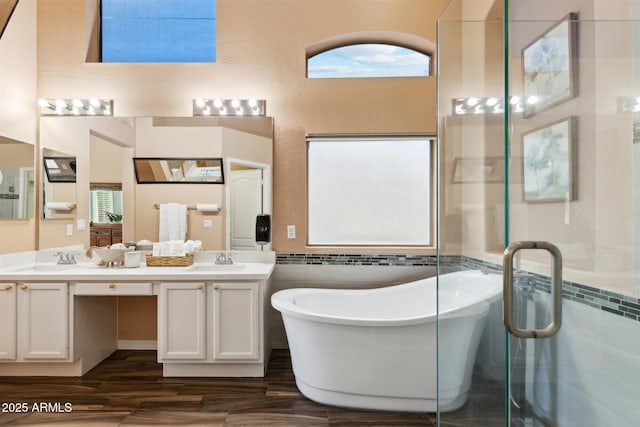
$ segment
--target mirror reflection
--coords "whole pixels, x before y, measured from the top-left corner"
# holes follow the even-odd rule
[[[123,214],[122,187],[122,183],[90,183],[90,220],[92,224],[113,224],[122,222]]]
[[[33,218],[34,214],[35,196],[34,149],[33,145],[21,142],[0,136],[0,219],[22,219]]]
[[[43,202],[43,218],[47,219],[64,218],[68,218],[73,216],[76,205],[76,183],[75,173],[76,167],[76,157],[60,151],[44,148],[43,151],[43,176],[42,180]]]
[[[199,183],[224,184],[224,177],[221,158],[133,158],[137,183]]]
[[[44,157],[43,160],[44,167],[47,179],[50,182],[76,182],[76,157],[53,157]]]

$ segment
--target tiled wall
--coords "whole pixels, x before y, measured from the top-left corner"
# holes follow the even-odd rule
[[[379,266],[435,266],[437,262],[437,256],[419,255],[375,255],[353,254],[314,254],[276,253],[276,260],[277,264],[296,264],[319,265],[366,265],[370,266],[374,265]]]
[[[604,311],[636,321],[640,321],[640,299],[568,281],[563,281],[562,291],[564,299],[587,305],[593,308]],[[526,272],[528,283],[533,286],[538,290],[548,293],[551,291],[551,281],[550,277],[534,273]],[[461,267],[469,269],[482,268],[501,270],[501,266],[471,258],[465,257],[461,257]]]
[[[373,266],[387,267],[392,266],[403,267],[414,266],[423,266],[436,267],[438,260],[438,256],[422,255],[376,255],[354,254],[315,254],[277,253],[276,260],[278,265]],[[568,281],[563,281],[563,298],[587,305],[591,307],[633,320],[640,321],[640,299]],[[463,256],[440,256],[440,271],[444,272],[465,269],[488,269],[502,271],[502,266]],[[550,293],[550,278],[539,274],[527,273],[529,283],[539,290]]]

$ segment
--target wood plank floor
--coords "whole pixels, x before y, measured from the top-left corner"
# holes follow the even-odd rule
[[[0,377],[0,426],[27,425],[50,426],[183,426],[333,426],[436,426],[436,414],[417,414],[352,410],[316,404],[302,396],[295,386],[288,350],[273,350],[266,378],[163,378],[161,365],[157,363],[155,351],[121,351],[116,352],[82,377]],[[460,410],[443,416],[441,426],[499,426],[502,414],[500,395],[496,389],[496,395],[472,395],[469,402]],[[26,412],[18,412],[19,408],[10,403],[19,403],[26,407]],[[482,409],[483,417],[478,417],[473,407]]]

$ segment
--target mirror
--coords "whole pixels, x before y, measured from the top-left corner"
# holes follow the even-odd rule
[[[178,184],[183,183],[224,184],[224,176],[221,158],[133,158],[136,178],[138,184],[155,183],[169,183]]]
[[[56,151],[48,148],[43,148],[43,172],[42,176],[43,206],[43,218],[48,219],[63,218],[67,218],[75,216],[74,211],[76,207],[76,157],[63,152]]]
[[[0,219],[25,219],[34,217],[35,195],[34,150],[33,145],[0,136]]]
[[[234,203],[239,200],[236,186],[231,185],[231,169],[260,168],[264,175],[264,201],[256,202],[260,213],[270,213],[273,118],[268,117],[228,118],[206,117],[41,117],[40,142],[49,149],[42,152],[42,157],[77,157],[76,184],[61,182],[49,183],[43,170],[43,182],[53,186],[53,194],[57,196],[58,187],[67,186],[74,188],[76,209],[67,213],[73,215],[74,222],[52,221],[45,220],[40,223],[40,247],[54,247],[71,242],[97,246],[114,243],[120,239],[124,242],[159,239],[159,212],[155,204],[176,202],[192,207],[199,205],[220,205],[218,212],[189,209],[187,239],[201,240],[205,249],[218,250],[229,248],[230,224],[241,220],[232,211],[245,212],[246,204],[240,209],[234,209]],[[255,213],[247,216],[247,232],[255,246]],[[71,237],[67,234],[70,223],[73,228]],[[159,187],[147,183],[163,183]],[[105,188],[114,184],[119,188]],[[199,185],[209,183],[225,185]],[[107,212],[115,214],[109,219]],[[164,185],[174,182],[181,185]]]

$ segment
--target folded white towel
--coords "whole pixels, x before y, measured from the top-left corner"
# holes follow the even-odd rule
[[[187,206],[184,204],[174,203],[160,204],[159,235],[159,241],[162,242],[172,240],[179,240],[184,241],[187,233]]]
[[[178,204],[178,224],[179,222],[178,236],[174,239],[184,241],[187,235],[187,206],[184,204]]]
[[[163,242],[169,240],[169,204],[160,204],[159,221],[159,235],[158,242]]]

